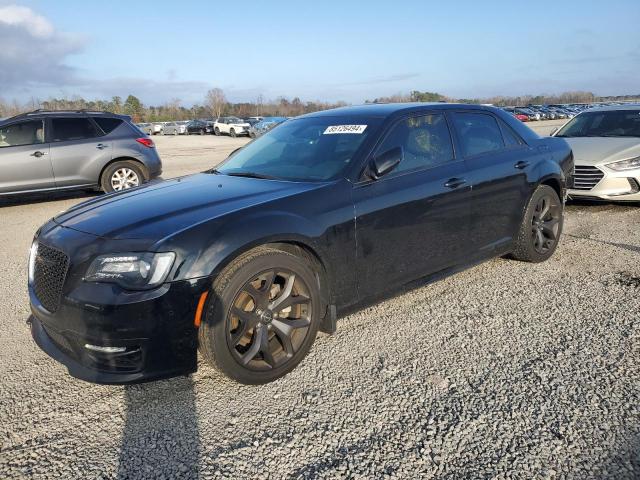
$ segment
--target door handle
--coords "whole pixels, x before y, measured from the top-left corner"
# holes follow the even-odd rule
[[[101,150],[109,147],[107,146],[109,145],[106,145],[101,143],[96,146],[96,148],[97,148]]]
[[[47,152],[37,151],[33,153],[30,155],[38,158],[48,154]]]
[[[466,180],[462,178],[457,178],[455,177],[450,179],[443,185],[446,187],[452,189],[454,189],[466,184]]]
[[[519,161],[513,166],[518,169],[523,169],[530,165],[528,161]]]

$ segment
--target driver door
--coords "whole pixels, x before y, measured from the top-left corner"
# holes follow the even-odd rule
[[[401,161],[393,171],[376,180],[365,180],[355,185],[353,191],[356,221],[356,256],[359,297],[366,298],[451,266],[463,260],[468,251],[470,212],[470,187],[465,178],[467,174],[465,162],[455,156],[448,124],[444,114],[437,113],[404,118],[394,125],[374,153],[374,157],[399,147],[404,151]]]

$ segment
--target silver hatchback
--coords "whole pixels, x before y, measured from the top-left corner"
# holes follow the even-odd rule
[[[162,163],[152,140],[131,122],[130,117],[103,112],[87,112],[35,111],[0,121],[0,195],[64,189],[96,188],[109,193],[137,186],[160,175],[162,171]]]

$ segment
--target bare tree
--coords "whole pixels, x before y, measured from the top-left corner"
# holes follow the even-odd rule
[[[227,100],[224,93],[222,89],[216,87],[207,91],[205,103],[209,108],[214,118],[217,118],[221,116],[227,103]]]

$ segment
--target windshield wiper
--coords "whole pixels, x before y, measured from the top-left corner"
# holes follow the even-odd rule
[[[228,173],[218,172],[229,176],[233,176],[251,178],[263,179],[274,180],[278,180],[278,177],[247,171],[248,172],[230,172]]]

